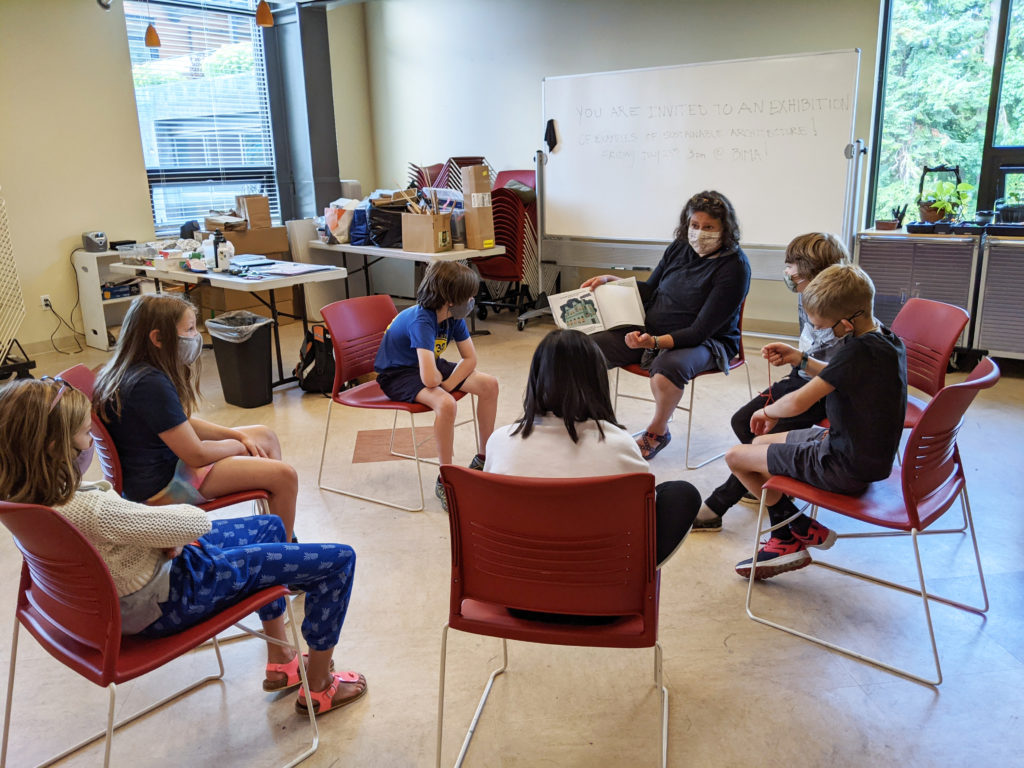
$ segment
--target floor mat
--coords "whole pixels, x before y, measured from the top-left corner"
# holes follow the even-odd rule
[[[390,428],[380,430],[362,430],[357,433],[352,459],[352,463],[365,463],[398,460],[402,458],[391,454],[389,449],[391,433]],[[438,458],[438,452],[430,426],[416,431],[417,436],[421,442],[419,452],[420,458]],[[395,435],[394,450],[411,456],[413,451],[411,428],[397,429]]]

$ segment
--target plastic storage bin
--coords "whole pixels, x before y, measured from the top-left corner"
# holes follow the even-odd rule
[[[206,321],[205,325],[212,338],[214,351],[225,401],[238,407],[251,408],[266,405],[272,401],[271,368],[271,329],[273,320],[248,311],[231,311]]]

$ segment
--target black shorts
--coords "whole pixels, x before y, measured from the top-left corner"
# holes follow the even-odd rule
[[[402,402],[416,402],[416,397],[420,391],[426,388],[420,376],[419,365],[414,366],[404,366],[388,369],[378,373],[377,383],[390,400]],[[443,380],[447,380],[456,368],[456,363],[438,357],[435,361]],[[461,381],[454,389],[459,390],[462,385]]]

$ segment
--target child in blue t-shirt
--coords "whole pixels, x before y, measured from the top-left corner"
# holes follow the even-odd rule
[[[478,445],[485,446],[494,428],[499,384],[495,377],[476,370],[477,358],[464,318],[473,311],[479,280],[475,272],[460,263],[436,261],[429,266],[417,294],[417,304],[400,312],[385,331],[375,361],[379,385],[390,400],[421,403],[435,412],[434,433],[441,464],[452,464],[455,420],[457,404],[451,393],[458,390],[477,396]],[[452,340],[462,359],[456,364],[441,357]],[[447,509],[440,475],[435,485],[435,494]],[[483,469],[485,454],[477,454],[470,464],[470,468]]]

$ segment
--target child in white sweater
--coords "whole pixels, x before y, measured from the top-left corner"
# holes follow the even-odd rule
[[[92,543],[108,567],[121,600],[122,633],[160,637],[179,632],[251,594],[269,586],[284,584],[306,590],[306,616],[300,629],[309,647],[307,671],[311,692],[300,689],[294,706],[302,714],[311,706],[318,715],[351,703],[366,693],[366,678],[355,672],[333,673],[331,659],[348,608],[356,556],[351,547],[339,544],[288,544],[280,517],[269,515],[210,522],[204,510],[185,504],[148,506],[124,500],[105,483],[81,484],[82,473],[88,466],[92,451],[90,403],[85,396],[62,381],[22,379],[0,389],[0,499],[50,506],[70,521]],[[268,661],[263,690],[276,691],[300,686],[299,656],[289,647],[268,643]],[[279,598],[259,610],[265,633],[285,641],[284,600]]]
[[[599,347],[586,334],[571,330],[553,330],[539,343],[532,360],[524,400],[524,416],[515,423],[495,430],[488,441],[484,470],[500,474],[530,477],[592,477],[651,471],[637,443],[616,420],[610,397],[605,358]],[[672,555],[687,534],[700,506],[700,495],[693,485],[685,481],[667,481],[656,486],[656,541],[659,566]]]

